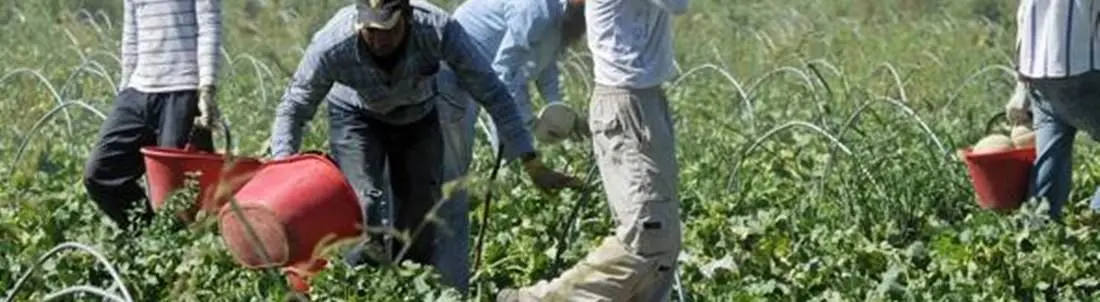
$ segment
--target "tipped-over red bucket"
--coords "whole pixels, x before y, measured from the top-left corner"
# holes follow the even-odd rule
[[[190,210],[178,214],[185,221],[193,221],[195,213],[200,210],[213,213],[219,209],[237,189],[243,186],[263,164],[258,159],[241,157],[235,158],[231,167],[226,167],[226,160],[223,155],[198,151],[189,146],[183,149],[156,147],[144,147],[140,150],[144,157],[149,194],[149,198],[152,208],[156,210],[162,208],[170,194],[181,187],[187,174],[194,172],[200,173],[198,177],[200,193],[195,205]],[[225,187],[226,193],[215,198],[219,183]],[[223,174],[223,168],[229,168],[227,172]]]
[[[976,154],[969,148],[962,150],[963,158],[968,168],[970,177],[981,208],[999,211],[1011,211],[1017,209],[1027,197],[1029,175],[1036,157],[1034,146],[1006,151]]]
[[[314,266],[320,254],[325,248],[344,240],[357,239],[362,233],[362,212],[355,193],[339,169],[327,156],[315,154],[299,154],[287,158],[267,162],[242,189],[235,194],[239,212],[234,210],[233,203],[225,204],[219,214],[219,224],[223,239],[229,250],[240,264],[248,268],[289,267],[308,268]],[[239,217],[244,217],[260,241],[255,242]],[[257,248],[263,248],[270,260],[265,262],[263,252]]]

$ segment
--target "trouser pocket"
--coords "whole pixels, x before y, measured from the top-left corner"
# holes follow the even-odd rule
[[[681,244],[681,232],[677,186],[679,169],[676,161],[674,136],[664,100],[659,93],[638,93],[633,91],[623,90],[594,94],[589,115],[596,160],[601,174],[609,203],[617,223],[616,235],[631,250],[643,256],[678,251]]]

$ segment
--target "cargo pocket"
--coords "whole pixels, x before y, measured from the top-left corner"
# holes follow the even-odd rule
[[[652,201],[643,204],[638,210],[631,226],[635,235],[628,243],[639,254],[645,256],[654,256],[679,250],[681,246],[681,229],[677,203],[668,201]]]
[[[660,116],[646,115],[645,100],[639,100],[633,95],[607,98],[601,105],[606,106],[592,112],[600,117],[592,125],[595,142],[597,135],[608,145],[606,158],[613,161],[604,182],[607,188],[609,200],[617,218],[618,225],[616,232],[621,241],[640,255],[648,256],[677,251],[681,244],[679,209],[676,188],[677,183],[674,152],[666,141],[669,137],[662,131],[654,131],[657,124],[664,124]],[[608,124],[599,124],[605,120]]]

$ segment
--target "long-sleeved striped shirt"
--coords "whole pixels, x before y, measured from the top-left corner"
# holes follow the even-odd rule
[[[124,0],[124,17],[121,53],[122,69],[119,91],[129,87],[148,93],[188,90],[195,90],[202,86],[216,84],[219,66],[222,31],[221,0]]]
[[[434,77],[441,69],[440,64],[444,63],[456,73],[460,87],[470,93],[474,99],[487,109],[496,124],[501,126],[501,132],[509,151],[504,155],[510,159],[534,150],[530,133],[524,126],[509,93],[490,67],[488,59],[482,56],[460,25],[442,9],[424,1],[412,1],[413,11],[403,57],[390,75],[376,66],[354,27],[356,12],[354,5],[342,8],[313,37],[276,111],[271,140],[272,151],[276,158],[297,152],[301,142],[302,126],[314,116],[321,101],[326,99],[329,106],[362,111],[373,118],[392,124],[406,124],[421,119],[434,108],[439,91],[435,85]]]
[[[493,69],[507,86],[519,108],[525,124],[529,124],[533,119],[528,82],[534,80],[541,95],[548,102],[560,102],[562,98],[559,80],[560,71],[557,63],[566,46],[563,42],[563,23],[567,0],[468,0],[455,10],[454,17],[466,30],[474,40],[484,56],[491,59]]]
[[[1097,37],[1100,8],[1100,1],[1092,0],[1021,0],[1017,12],[1017,70],[1021,76],[1028,78],[1061,78],[1079,74],[1096,69],[1100,62],[1097,51],[1100,47]]]
[[[595,82],[602,85],[629,88],[646,88],[656,86],[666,81],[675,73],[672,30],[672,15],[678,15],[686,12],[689,0],[587,0],[585,13],[587,29],[586,36],[594,62]]]

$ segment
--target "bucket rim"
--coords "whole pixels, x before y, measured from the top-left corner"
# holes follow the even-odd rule
[[[1014,148],[1009,150],[977,154],[973,153],[972,148],[970,147],[960,149],[961,152],[964,158],[968,160],[977,159],[986,159],[1010,157],[1023,154],[1023,155],[1034,154],[1037,149],[1033,146],[1028,146],[1030,147]]]
[[[228,158],[225,155],[220,153],[213,153],[198,151],[190,151],[180,148],[164,147],[149,146],[140,148],[140,152],[146,157],[177,159],[217,160],[224,160]],[[233,162],[243,162],[264,163],[265,161],[259,158],[242,156],[233,156]]]
[[[262,269],[277,268],[283,267],[287,263],[280,263],[274,259],[269,259],[273,261],[266,264],[254,265],[248,264],[236,253],[230,252],[234,259],[240,265],[246,268],[256,270]],[[223,225],[227,218],[237,220],[237,217],[225,215],[232,215],[233,210],[231,203],[234,201],[228,201],[218,212],[218,224],[219,230],[223,229]],[[253,204],[237,204],[243,210],[247,208],[260,211],[277,218],[278,216],[276,212],[268,207],[263,205]],[[288,232],[282,224],[276,224],[283,238],[287,238]],[[282,250],[284,255],[289,255],[290,249],[289,244],[282,245]],[[221,235],[223,242],[225,239],[225,234]],[[246,238],[250,241],[254,238]],[[245,225],[241,223],[242,227]],[[288,257],[284,262],[290,258]]]

